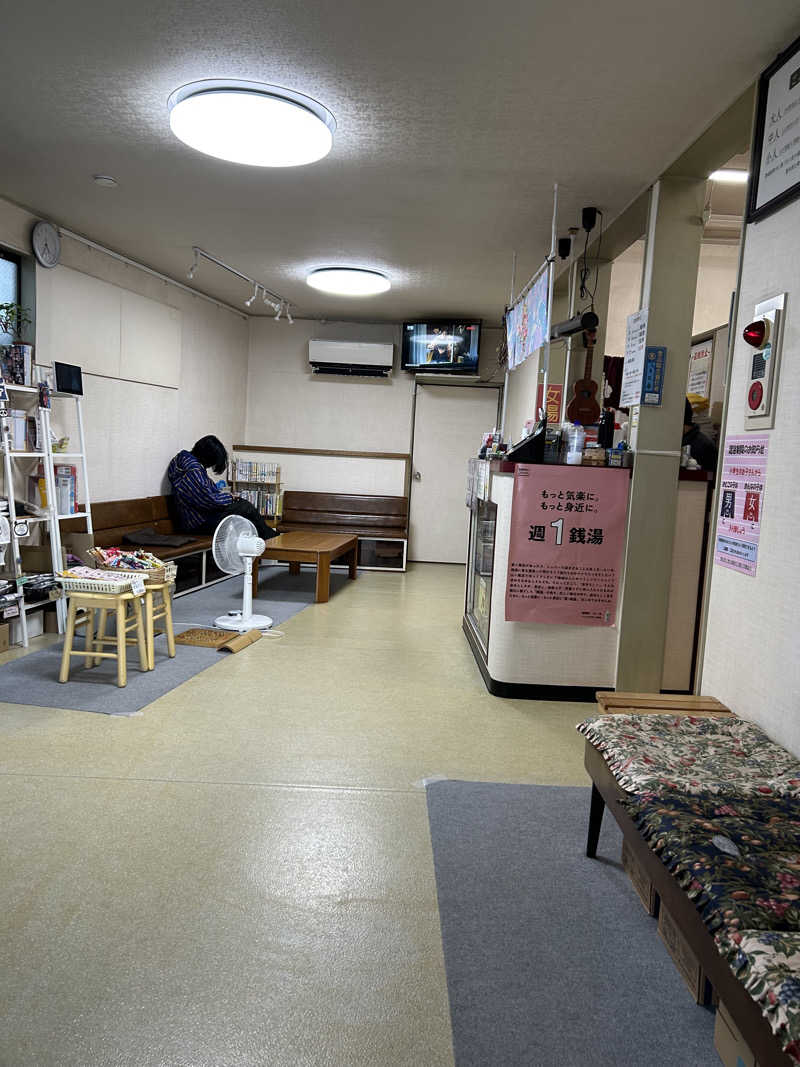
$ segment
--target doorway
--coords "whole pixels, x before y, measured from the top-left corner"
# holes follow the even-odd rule
[[[469,511],[465,507],[467,461],[477,455],[483,433],[498,424],[501,386],[459,386],[416,383],[410,507],[409,559],[417,561],[466,564]]]

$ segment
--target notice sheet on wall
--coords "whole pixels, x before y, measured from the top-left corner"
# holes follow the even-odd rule
[[[609,626],[615,623],[619,576],[624,544],[630,471],[618,469],[519,464],[515,472],[505,610],[506,621],[595,626]]]
[[[643,309],[627,317],[626,340],[620,402],[621,408],[640,404],[642,396],[642,388],[645,364],[645,355],[647,334],[648,310]]]
[[[713,339],[699,342],[691,347],[690,352],[689,368],[686,393],[709,399],[710,392],[713,346]]]
[[[715,559],[717,564],[751,576],[756,575],[758,550],[762,517],[769,438],[745,435],[726,439],[725,445],[720,490]]]

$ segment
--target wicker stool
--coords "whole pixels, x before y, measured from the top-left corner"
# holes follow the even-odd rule
[[[172,591],[172,581],[157,583],[147,581],[144,598],[145,604],[145,631],[148,661],[148,669],[153,670],[155,665],[154,648],[155,633],[154,628],[154,623],[163,619],[169,657],[174,658],[176,654],[173,625],[171,597]],[[155,594],[160,598],[158,602],[154,601]]]
[[[81,656],[87,660],[87,667],[98,665],[102,658],[117,659],[117,686],[124,687],[127,683],[126,643],[138,644],[140,670],[146,671],[149,667],[141,601],[139,597],[128,591],[119,593],[89,593],[68,591],[69,601],[67,624],[59,679],[61,683],[69,681],[70,656]],[[76,626],[82,625],[76,614],[82,609],[86,612],[86,651],[76,651],[72,648]],[[116,614],[116,635],[112,638],[105,638],[106,621],[109,611]],[[94,634],[94,611],[100,611],[100,621],[96,638]],[[103,651],[104,645],[114,645],[117,651],[111,652]],[[136,638],[129,641],[126,634],[135,629]],[[132,611],[128,615],[129,604]]]

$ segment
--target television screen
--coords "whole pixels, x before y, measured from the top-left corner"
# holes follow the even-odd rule
[[[402,364],[404,369],[418,371],[436,371],[454,373],[473,373],[477,372],[480,323],[448,320],[435,320],[426,322],[408,323],[403,324],[402,353]]]

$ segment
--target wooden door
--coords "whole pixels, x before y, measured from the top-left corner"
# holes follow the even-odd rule
[[[416,400],[410,514],[409,558],[414,561],[465,563],[467,551],[468,514],[465,504],[467,461],[478,454],[482,435],[497,425],[499,388],[418,384]]]

